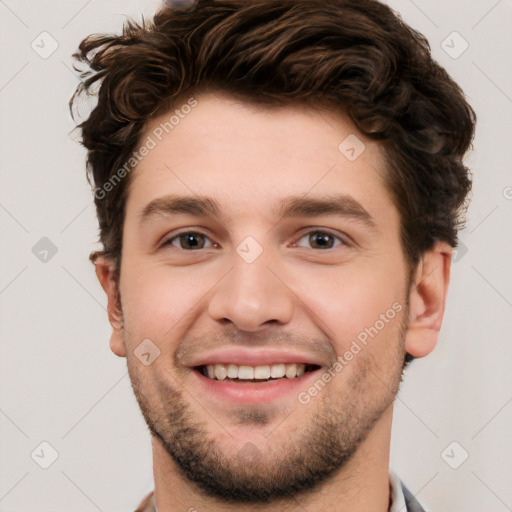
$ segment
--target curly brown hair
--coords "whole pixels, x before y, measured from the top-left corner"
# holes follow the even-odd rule
[[[362,134],[382,142],[387,162],[386,184],[401,215],[401,243],[411,270],[422,256],[438,239],[457,246],[457,232],[463,225],[471,179],[462,160],[472,141],[476,117],[460,88],[431,56],[429,45],[425,37],[405,24],[389,7],[375,0],[201,0],[191,12],[163,8],[149,21],[126,21],[121,35],[91,35],[83,40],[75,54],[75,68],[81,71],[82,80],[70,101],[71,112],[80,100],[97,95],[97,104],[87,119],[77,126],[82,132],[82,143],[87,149],[87,179],[96,190],[95,199],[103,251],[91,253],[92,262],[99,253],[110,257],[119,273],[125,205],[130,183],[126,165],[137,147],[146,124],[165,110],[174,108],[185,95],[212,89],[226,92],[245,101],[275,107],[308,104],[338,109],[349,115]],[[127,176],[113,186],[112,181],[121,168]]]

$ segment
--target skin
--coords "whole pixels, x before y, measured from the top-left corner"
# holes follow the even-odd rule
[[[302,107],[268,109],[244,103],[219,93],[196,94],[197,106],[140,162],[131,176],[123,233],[123,248],[120,278],[115,275],[113,262],[100,255],[95,262],[97,276],[108,297],[109,320],[112,326],[111,348],[117,356],[126,357],[132,386],[152,435],[156,502],[159,512],[240,510],[242,498],[236,503],[208,492],[207,486],[194,483],[194,468],[187,473],[178,459],[191,461],[191,455],[220,479],[233,476],[236,486],[252,486],[252,503],[246,500],[242,510],[386,511],[389,503],[389,456],[393,403],[400,382],[405,351],[420,358],[435,348],[443,317],[450,273],[451,247],[440,241],[422,257],[409,282],[406,261],[400,243],[400,216],[383,181],[385,172],[382,146],[364,137],[343,114]],[[308,391],[312,380],[281,397],[258,403],[239,403],[204,391],[190,367],[205,351],[227,347],[261,350],[284,349],[309,354],[321,363],[321,376],[349,349],[352,341],[397,302],[402,308],[307,405],[297,400],[297,391]],[[353,218],[333,215],[281,218],[272,211],[289,196],[316,197],[344,193],[358,201],[375,221],[374,229]],[[189,214],[154,216],[141,227],[137,218],[149,202],[170,193],[212,197],[220,204],[219,216],[201,217]],[[325,477],[309,487],[264,501],[256,488],[289,483],[309,466],[312,476],[325,469]],[[349,161],[337,148],[349,134],[356,134],[366,147],[356,161]],[[151,339],[161,352],[151,365],[144,365],[133,353],[143,339]],[[250,264],[235,251],[248,235],[253,237],[264,251]],[[202,232],[207,238],[192,239],[204,248],[193,250],[175,234],[179,232]],[[315,237],[304,236],[321,229],[333,234],[327,249],[317,246]],[[170,116],[166,114],[149,123],[141,141]],[[255,451],[249,465],[245,456],[248,446]],[[325,466],[325,454],[332,458],[328,471]],[[174,245],[161,246],[172,238]]]

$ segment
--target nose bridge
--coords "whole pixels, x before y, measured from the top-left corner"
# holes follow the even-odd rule
[[[293,314],[293,293],[276,274],[276,257],[271,250],[264,249],[252,237],[248,237],[237,246],[231,257],[231,269],[227,276],[214,288],[209,305],[209,314],[217,321],[230,321],[241,330],[254,331],[273,321],[282,324],[289,322]]]

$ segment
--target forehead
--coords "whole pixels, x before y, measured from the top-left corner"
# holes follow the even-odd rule
[[[393,210],[394,206],[385,184],[385,162],[383,149],[377,142],[365,138],[344,114],[304,105],[280,107],[267,107],[247,103],[224,94],[208,93],[184,98],[171,109],[150,122],[141,137],[141,145],[152,146],[132,173],[126,209],[127,215],[139,215],[151,200],[171,194],[213,197],[227,216],[264,214],[273,215],[280,210],[284,198],[306,195],[310,197],[343,194],[366,206],[376,214],[382,209]]]

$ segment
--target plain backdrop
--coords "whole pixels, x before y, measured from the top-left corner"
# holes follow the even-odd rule
[[[73,139],[68,102],[79,80],[71,66],[71,56],[83,37],[93,32],[118,32],[126,16],[150,15],[159,4],[154,0],[50,0],[46,1],[0,0],[0,113],[0,223],[2,247],[0,254],[0,433],[0,510],[4,512],[131,511],[153,486],[150,438],[131,390],[125,362],[110,351],[106,301],[87,256],[97,245],[97,227],[92,194],[85,178],[85,152]],[[512,0],[391,0],[389,4],[430,41],[433,54],[462,87],[478,115],[477,135],[468,162],[474,175],[473,197],[460,249],[454,262],[446,312],[438,347],[431,356],[414,362],[409,368],[396,403],[392,442],[392,467],[430,511],[503,512],[512,510],[512,249]]]

